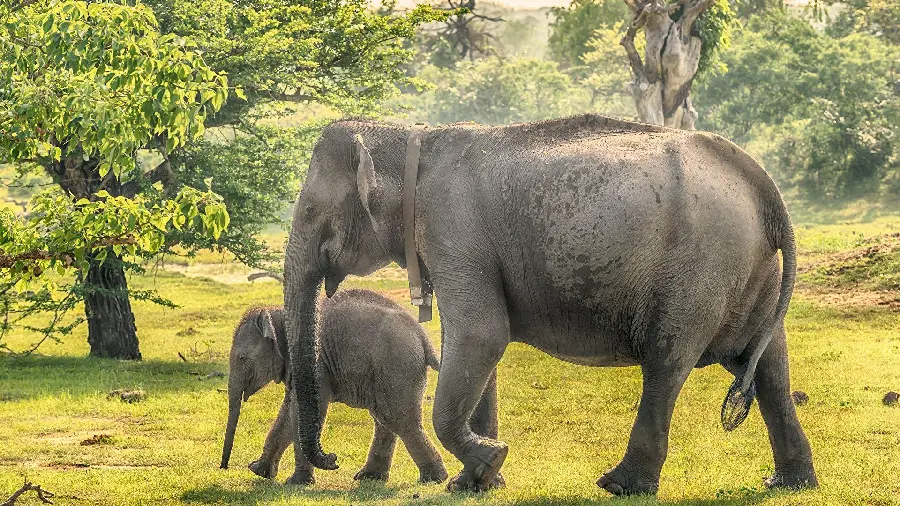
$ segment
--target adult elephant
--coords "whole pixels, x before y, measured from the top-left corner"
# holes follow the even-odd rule
[[[737,377],[723,407],[723,421],[734,427],[745,417],[755,393],[769,433],[776,468],[768,486],[816,486],[810,447],[791,403],[783,321],[791,295],[796,271],[793,228],[778,189],[761,166],[737,146],[712,134],[681,131],[587,115],[498,128],[465,123],[427,130],[365,120],[339,121],[326,128],[314,149],[307,179],[296,203],[285,263],[285,301],[292,368],[299,408],[298,444],[317,468],[336,468],[335,455],[322,453],[314,372],[316,296],[323,278],[330,296],[347,274],[365,275],[393,261],[407,267],[403,236],[413,240],[426,284],[432,284],[440,299],[443,336],[441,368],[432,419],[440,441],[465,467],[447,486],[452,490],[482,490],[496,484],[508,446],[497,440],[495,368],[510,340],[527,343],[568,362],[597,366],[641,366],[644,389],[624,459],[597,482],[613,494],[655,493],[666,454],[670,421],[677,396],[692,368],[720,363]],[[414,227],[404,224],[403,195],[414,190]],[[418,182],[404,173],[410,159]],[[777,260],[779,248],[783,255],[784,275]]]

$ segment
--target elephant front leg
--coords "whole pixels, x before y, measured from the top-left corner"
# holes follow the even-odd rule
[[[314,468],[305,455],[298,437],[298,410],[296,396],[289,394],[291,422],[290,425],[294,447],[295,463],[295,470],[291,477],[290,476],[284,484],[291,485],[309,485],[315,483]],[[320,402],[319,412],[320,416],[319,424],[322,425],[327,414],[328,405],[330,404],[330,390],[328,384],[327,379],[320,379],[320,385],[321,391],[319,396]]]
[[[472,321],[473,311],[456,311],[451,304],[446,303],[442,313],[442,322],[445,327],[441,371],[439,375],[433,412],[433,421],[437,435],[442,444],[464,464],[463,470],[448,483],[448,491],[483,491],[492,487],[508,452],[508,445],[496,439],[496,383],[486,393],[486,388],[509,340],[508,322],[504,312],[501,319],[497,314]],[[481,433],[474,431],[470,421],[484,394],[488,397],[474,421],[476,427]],[[503,307],[495,304],[477,304],[483,315],[484,308]],[[459,314],[468,314],[467,318],[455,318]],[[465,326],[458,326],[455,322],[466,322]]]
[[[478,404],[470,419],[470,426],[475,434],[488,438],[496,440],[499,436],[498,408],[497,389],[497,372],[495,367]],[[499,471],[492,481],[488,488],[501,488],[505,487],[505,480]]]
[[[279,464],[283,454],[294,438],[292,416],[290,410],[289,390],[286,390],[286,396],[279,410],[278,415],[267,436],[261,456],[255,461],[249,464],[248,468],[255,474],[266,479],[273,479],[277,477]]]
[[[677,397],[691,369],[691,366],[661,366],[655,365],[642,367],[643,383],[643,391],[636,420],[633,427],[625,455],[620,463],[601,477],[596,484],[615,495],[655,494],[658,490],[660,473],[667,456],[668,440],[671,419]]]

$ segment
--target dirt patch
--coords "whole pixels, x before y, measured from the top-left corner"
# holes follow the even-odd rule
[[[900,292],[890,291],[873,291],[846,289],[812,289],[801,286],[794,291],[806,298],[812,299],[819,303],[832,306],[851,307],[884,307],[900,311]]]
[[[162,466],[154,464],[92,464],[81,462],[38,461],[34,460],[16,464],[29,468],[61,470],[94,469],[107,470],[143,470],[161,468]]]
[[[108,400],[118,399],[123,402],[130,403],[135,403],[144,401],[146,398],[146,394],[143,390],[135,389],[117,389],[110,392],[107,396]]]
[[[111,435],[102,433],[100,434],[95,434],[89,438],[88,438],[80,442],[80,446],[105,445],[110,445],[114,443],[114,439]]]
[[[804,262],[798,269],[800,287],[810,289],[847,289],[883,292],[893,292],[900,298],[900,233],[890,233],[873,237],[860,241],[855,248]]]

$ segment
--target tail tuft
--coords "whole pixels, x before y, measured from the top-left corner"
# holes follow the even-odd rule
[[[729,432],[734,430],[747,418],[756,395],[755,381],[751,381],[747,389],[746,393],[742,391],[742,378],[738,377],[732,384],[723,402],[721,410],[721,422],[725,431]]]

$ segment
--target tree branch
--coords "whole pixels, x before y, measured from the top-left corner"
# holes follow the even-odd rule
[[[4,502],[0,504],[0,506],[13,506],[18,498],[23,494],[29,491],[34,491],[42,502],[46,504],[54,504],[49,498],[55,497],[55,494],[42,488],[40,485],[35,485],[27,480],[27,477],[23,486],[15,492]]]
[[[274,279],[283,284],[284,282],[284,277],[280,274],[275,273],[271,272],[259,272],[248,275],[247,279],[251,282],[257,279],[267,277]]]
[[[699,16],[702,13],[711,6],[713,0],[693,0],[690,4],[686,5],[684,13],[678,21],[682,26],[682,33],[686,35],[690,34],[694,23]]]
[[[631,68],[636,77],[641,78],[644,74],[644,66],[639,54],[636,49],[634,40],[638,29],[644,15],[642,10],[641,14],[637,14],[620,42],[626,51]]]
[[[270,99],[278,101],[298,103],[305,103],[315,101],[317,97],[297,92],[292,93],[274,92],[269,91],[264,93]]]

